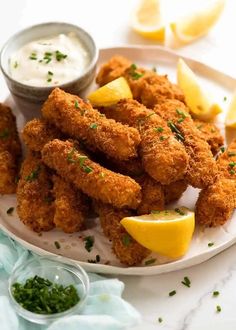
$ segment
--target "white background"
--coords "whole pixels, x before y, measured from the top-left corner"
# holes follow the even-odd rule
[[[212,326],[216,329],[222,329],[227,330],[236,329],[236,317],[235,313],[236,297],[236,245],[216,257],[200,265],[184,270],[159,276],[145,277],[119,277],[127,285],[123,296],[134,305],[143,314],[143,324],[135,329],[160,329],[183,330],[208,329]],[[129,20],[130,14],[137,1],[133,0],[55,0],[10,0],[2,1],[0,9],[0,47],[6,41],[8,37],[21,28],[40,22],[59,20],[75,23],[89,31],[94,37],[99,47],[104,47],[125,44],[152,44],[131,31],[129,27]],[[191,45],[176,50],[183,54],[200,60],[236,77],[236,49],[235,45],[236,17],[236,0],[228,0],[224,13],[218,23],[208,36]],[[192,283],[191,288],[184,287],[181,282],[184,276],[188,276]],[[0,98],[5,94],[5,86],[0,76]],[[175,13],[170,1],[165,0],[172,17]],[[212,298],[212,290],[220,290],[220,297]],[[216,314],[215,309],[218,304],[223,308],[221,314]],[[178,293],[173,297],[169,297],[167,293],[175,289]],[[183,0],[172,0],[175,5],[183,6]],[[163,318],[162,325],[157,322],[158,316]],[[194,0],[193,5],[199,4],[199,0]],[[190,1],[187,1],[188,7],[190,7]]]

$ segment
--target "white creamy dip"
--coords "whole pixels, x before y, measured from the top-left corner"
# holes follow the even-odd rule
[[[13,78],[21,83],[33,86],[53,86],[65,83],[74,79],[80,75],[89,64],[90,58],[88,52],[85,47],[74,33],[72,32],[67,35],[63,34],[39,40],[33,41],[25,45],[14,53],[12,55],[9,62],[9,72],[12,77]]]

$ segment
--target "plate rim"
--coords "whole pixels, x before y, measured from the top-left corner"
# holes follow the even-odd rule
[[[201,254],[195,255],[187,259],[181,259],[163,264],[150,266],[143,266],[123,267],[101,264],[91,264],[84,261],[80,261],[60,255],[65,263],[76,263],[82,266],[86,271],[106,274],[147,276],[152,275],[162,274],[190,267],[199,264],[208,260],[236,243],[236,234],[234,238],[232,235],[229,240],[218,245],[212,248],[208,251],[202,252]],[[166,47],[155,45],[119,45],[112,47],[106,47],[99,49],[99,60],[105,54],[109,52],[117,53],[127,51],[141,51],[146,52],[148,51],[166,54],[173,59],[182,58],[191,66],[198,65],[203,70],[211,71],[212,73],[220,76],[220,80],[228,80],[228,85],[234,84],[233,90],[236,86],[236,78],[200,61],[194,59],[190,57],[182,55],[175,51]],[[57,256],[57,254],[50,252],[27,241],[19,237],[7,229],[0,221],[0,229],[10,237],[12,238],[24,247],[33,252],[40,255],[48,255]]]

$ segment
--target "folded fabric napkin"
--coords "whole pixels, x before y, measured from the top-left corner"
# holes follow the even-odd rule
[[[2,232],[0,230],[0,330],[66,330],[114,330],[129,329],[136,325],[140,322],[140,314],[128,303],[121,298],[122,293],[124,289],[124,283],[116,279],[108,279],[95,274],[89,274],[90,282],[90,288],[88,300],[80,315],[75,315],[60,319],[48,326],[34,324],[25,320],[17,315],[10,303],[8,296],[8,277],[15,267],[29,258],[35,257],[32,253],[24,248]]]

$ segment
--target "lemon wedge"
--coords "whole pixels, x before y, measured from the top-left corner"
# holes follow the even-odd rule
[[[114,80],[91,93],[87,96],[88,100],[95,106],[110,106],[115,104],[120,100],[124,98],[133,98],[132,93],[128,84],[125,78],[121,77]]]
[[[158,211],[154,213],[147,215],[122,218],[121,223],[129,234],[139,243],[150,250],[171,258],[175,259],[183,256],[187,251],[193,235],[195,224],[195,217],[194,212],[192,212],[186,208],[182,207],[174,210]]]
[[[182,59],[179,59],[177,66],[177,81],[179,86],[182,90],[184,94],[186,103],[195,118],[203,120],[209,120],[213,119],[218,114],[222,112],[222,109],[219,104],[213,103],[210,96],[208,92],[206,92],[200,84],[197,77],[191,69],[187,65]]]
[[[144,37],[150,39],[162,42],[165,40],[165,27],[162,23],[161,15],[160,0],[141,0],[139,6],[134,12],[131,19],[131,25],[134,31],[135,31]]]
[[[225,122],[225,126],[227,127],[236,128],[236,91],[235,91],[232,98],[227,111]]]
[[[205,5],[198,10],[191,14],[187,16],[183,17],[176,22],[170,23],[170,27],[176,39],[184,43],[188,43],[193,41],[198,38],[206,34],[218,20],[224,8],[225,0],[208,0]]]

